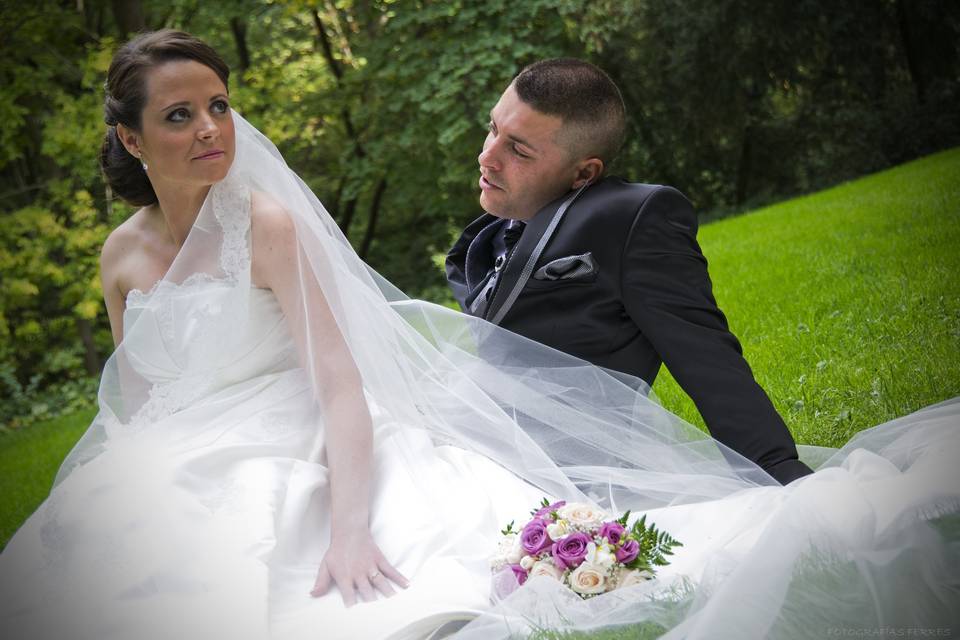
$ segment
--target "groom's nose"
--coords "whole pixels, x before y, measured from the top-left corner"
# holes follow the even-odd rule
[[[496,142],[490,139],[493,137],[489,135],[485,141],[481,152],[478,156],[478,163],[481,167],[493,170],[497,170],[498,166],[496,154]]]

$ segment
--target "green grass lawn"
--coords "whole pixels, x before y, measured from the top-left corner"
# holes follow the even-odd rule
[[[745,356],[799,443],[839,447],[858,431],[960,394],[960,147],[824,191],[703,226],[698,237],[709,263],[716,298],[743,346]],[[653,387],[664,405],[700,427],[704,425],[692,402],[664,369]]]
[[[704,226],[699,238],[708,259],[718,301],[744,346],[746,357],[800,443],[839,446],[858,431],[960,393],[960,149],[955,149],[819,193]],[[92,418],[92,412],[83,412],[0,436],[0,489],[2,544],[47,494],[57,466]],[[664,370],[654,386],[663,404],[694,423],[703,426],[694,406]],[[587,636],[593,639],[657,635],[656,629],[638,629],[636,634],[615,631]]]
[[[0,518],[0,545],[5,545],[8,539],[48,494],[55,474],[61,462],[91,422],[96,411],[91,409],[43,422],[18,430],[0,434]]]

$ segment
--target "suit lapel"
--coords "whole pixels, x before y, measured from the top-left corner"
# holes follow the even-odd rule
[[[464,273],[468,290],[472,291],[483,284],[492,265],[493,238],[507,221],[490,215],[491,220],[484,220],[484,225],[469,244],[465,258],[465,268]]]
[[[543,244],[545,232],[554,233],[557,228],[549,229],[557,214],[563,215],[564,204],[572,198],[570,192],[547,205],[528,221],[519,240],[505,265],[496,289],[484,315],[484,319],[495,319],[500,313],[502,307],[509,302],[512,306],[511,292],[523,276],[525,267],[538,248],[541,252],[549,241],[548,237]]]
[[[475,285],[475,265],[470,262],[475,258],[474,251],[478,250],[479,243],[486,237],[486,241],[489,245],[489,236],[483,232],[501,219],[489,214],[484,214],[467,226],[448,254],[445,263],[445,268],[448,281],[455,298],[461,307],[465,309],[465,301],[472,291],[471,284]]]
[[[575,192],[569,192],[544,207],[528,221],[520,238],[510,254],[499,277],[493,296],[483,317],[498,324],[519,295],[518,285],[522,286],[532,273],[532,268],[556,231],[565,212],[590,185],[586,184]],[[469,225],[448,254],[446,261],[447,278],[455,297],[462,308],[467,309],[465,302],[471,293],[475,278],[473,260],[473,251],[483,249],[489,251],[490,237],[497,227],[497,223],[503,223],[503,219],[486,213]]]

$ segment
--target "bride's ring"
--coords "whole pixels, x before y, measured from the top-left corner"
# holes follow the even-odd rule
[[[377,571],[367,577],[369,578],[368,579],[372,581],[381,575],[381,571]]]

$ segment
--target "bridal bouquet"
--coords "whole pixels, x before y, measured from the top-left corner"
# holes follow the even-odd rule
[[[585,599],[609,591],[653,578],[655,567],[669,565],[665,557],[671,555],[673,547],[683,545],[665,532],[659,532],[653,524],[647,525],[645,515],[628,528],[629,510],[617,519],[586,503],[550,502],[545,498],[540,506],[531,511],[532,518],[518,532],[512,521],[502,532],[503,536],[497,553],[491,560],[491,570],[498,578],[499,588],[494,588],[502,596],[522,585],[532,576],[547,576],[557,580]]]

